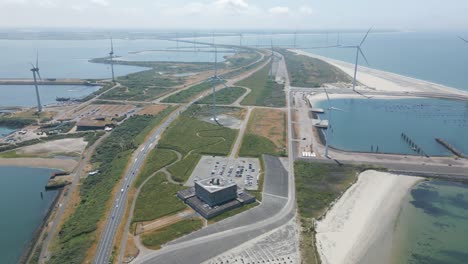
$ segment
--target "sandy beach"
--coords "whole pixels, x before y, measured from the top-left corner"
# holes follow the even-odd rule
[[[78,163],[76,160],[66,159],[61,159],[39,158],[16,158],[12,159],[6,158],[0,158],[0,166],[6,166],[29,167],[33,167],[46,168],[59,169],[70,172],[75,168]]]
[[[360,86],[356,88],[361,90],[370,89],[379,91],[402,92],[430,92],[447,93],[464,95],[468,95],[468,92],[463,91],[450,87],[422,80],[370,68],[359,65],[358,68],[357,81],[365,85],[366,87]],[[317,55],[300,50],[290,50],[298,54],[320,59],[340,69],[352,77],[354,72],[354,64]]]
[[[422,178],[398,175],[370,170],[360,174],[357,182],[346,191],[327,213],[325,217],[316,224],[316,243],[322,262],[327,264],[356,263],[384,263],[390,256],[393,228],[400,209],[400,205],[407,192]],[[370,248],[377,254],[368,254]]]

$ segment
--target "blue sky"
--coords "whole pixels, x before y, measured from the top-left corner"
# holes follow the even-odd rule
[[[378,28],[407,30],[428,29],[445,29],[468,30],[468,0],[462,0],[307,0],[163,0],[0,0],[0,27],[71,27],[112,28],[187,28],[210,29],[337,29],[359,29],[373,27]]]

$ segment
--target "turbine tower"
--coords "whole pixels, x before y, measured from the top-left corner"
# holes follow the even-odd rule
[[[352,48],[356,49],[356,54],[355,65],[353,83],[353,91],[355,91],[356,81],[357,72],[359,55],[361,54],[363,58],[366,62],[368,64],[367,58],[365,56],[361,48],[365,41],[372,28],[368,30],[366,34],[362,40],[359,45],[355,46],[340,46],[343,48]]]
[[[218,79],[217,70],[217,49],[216,45],[214,45],[215,51],[214,71],[213,82],[213,120],[214,122],[218,122],[217,118],[216,105],[216,83]]]
[[[115,82],[114,67],[113,57],[114,57],[113,41],[112,37],[110,38],[111,50],[109,54],[111,65],[112,78],[112,82]]]
[[[343,111],[344,113],[344,110],[337,108],[331,106],[329,95],[325,87],[324,86],[324,90],[327,98],[328,106],[328,123],[326,135],[325,146],[325,156],[326,158],[330,158],[328,154],[329,146],[329,144],[331,140],[331,136],[330,132],[332,128],[332,113],[334,110]]]
[[[36,58],[36,65],[35,65],[31,63],[32,67],[31,70],[33,74],[35,89],[37,101],[37,107],[38,113],[42,112],[42,108],[39,91],[38,87],[37,78],[41,79],[40,72],[39,74],[38,57],[38,53],[37,51]],[[37,73],[37,77],[36,75]]]

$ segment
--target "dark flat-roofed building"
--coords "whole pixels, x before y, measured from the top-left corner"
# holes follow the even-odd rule
[[[196,196],[210,206],[219,205],[237,198],[237,186],[235,183],[226,181],[220,177],[214,177],[195,182],[195,190]]]

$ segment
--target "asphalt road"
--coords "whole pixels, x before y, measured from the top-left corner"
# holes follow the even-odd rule
[[[157,143],[160,136],[170,124],[178,115],[180,111],[175,111],[157,128],[146,142],[139,147],[132,157],[132,162],[130,167],[126,173],[120,187],[120,191],[117,196],[112,206],[111,211],[106,220],[105,228],[100,238],[94,261],[94,263],[100,264],[103,263],[108,263],[109,258],[112,251],[112,247],[115,235],[121,220],[125,212],[125,206],[129,188],[142,166],[147,155],[150,151]]]

